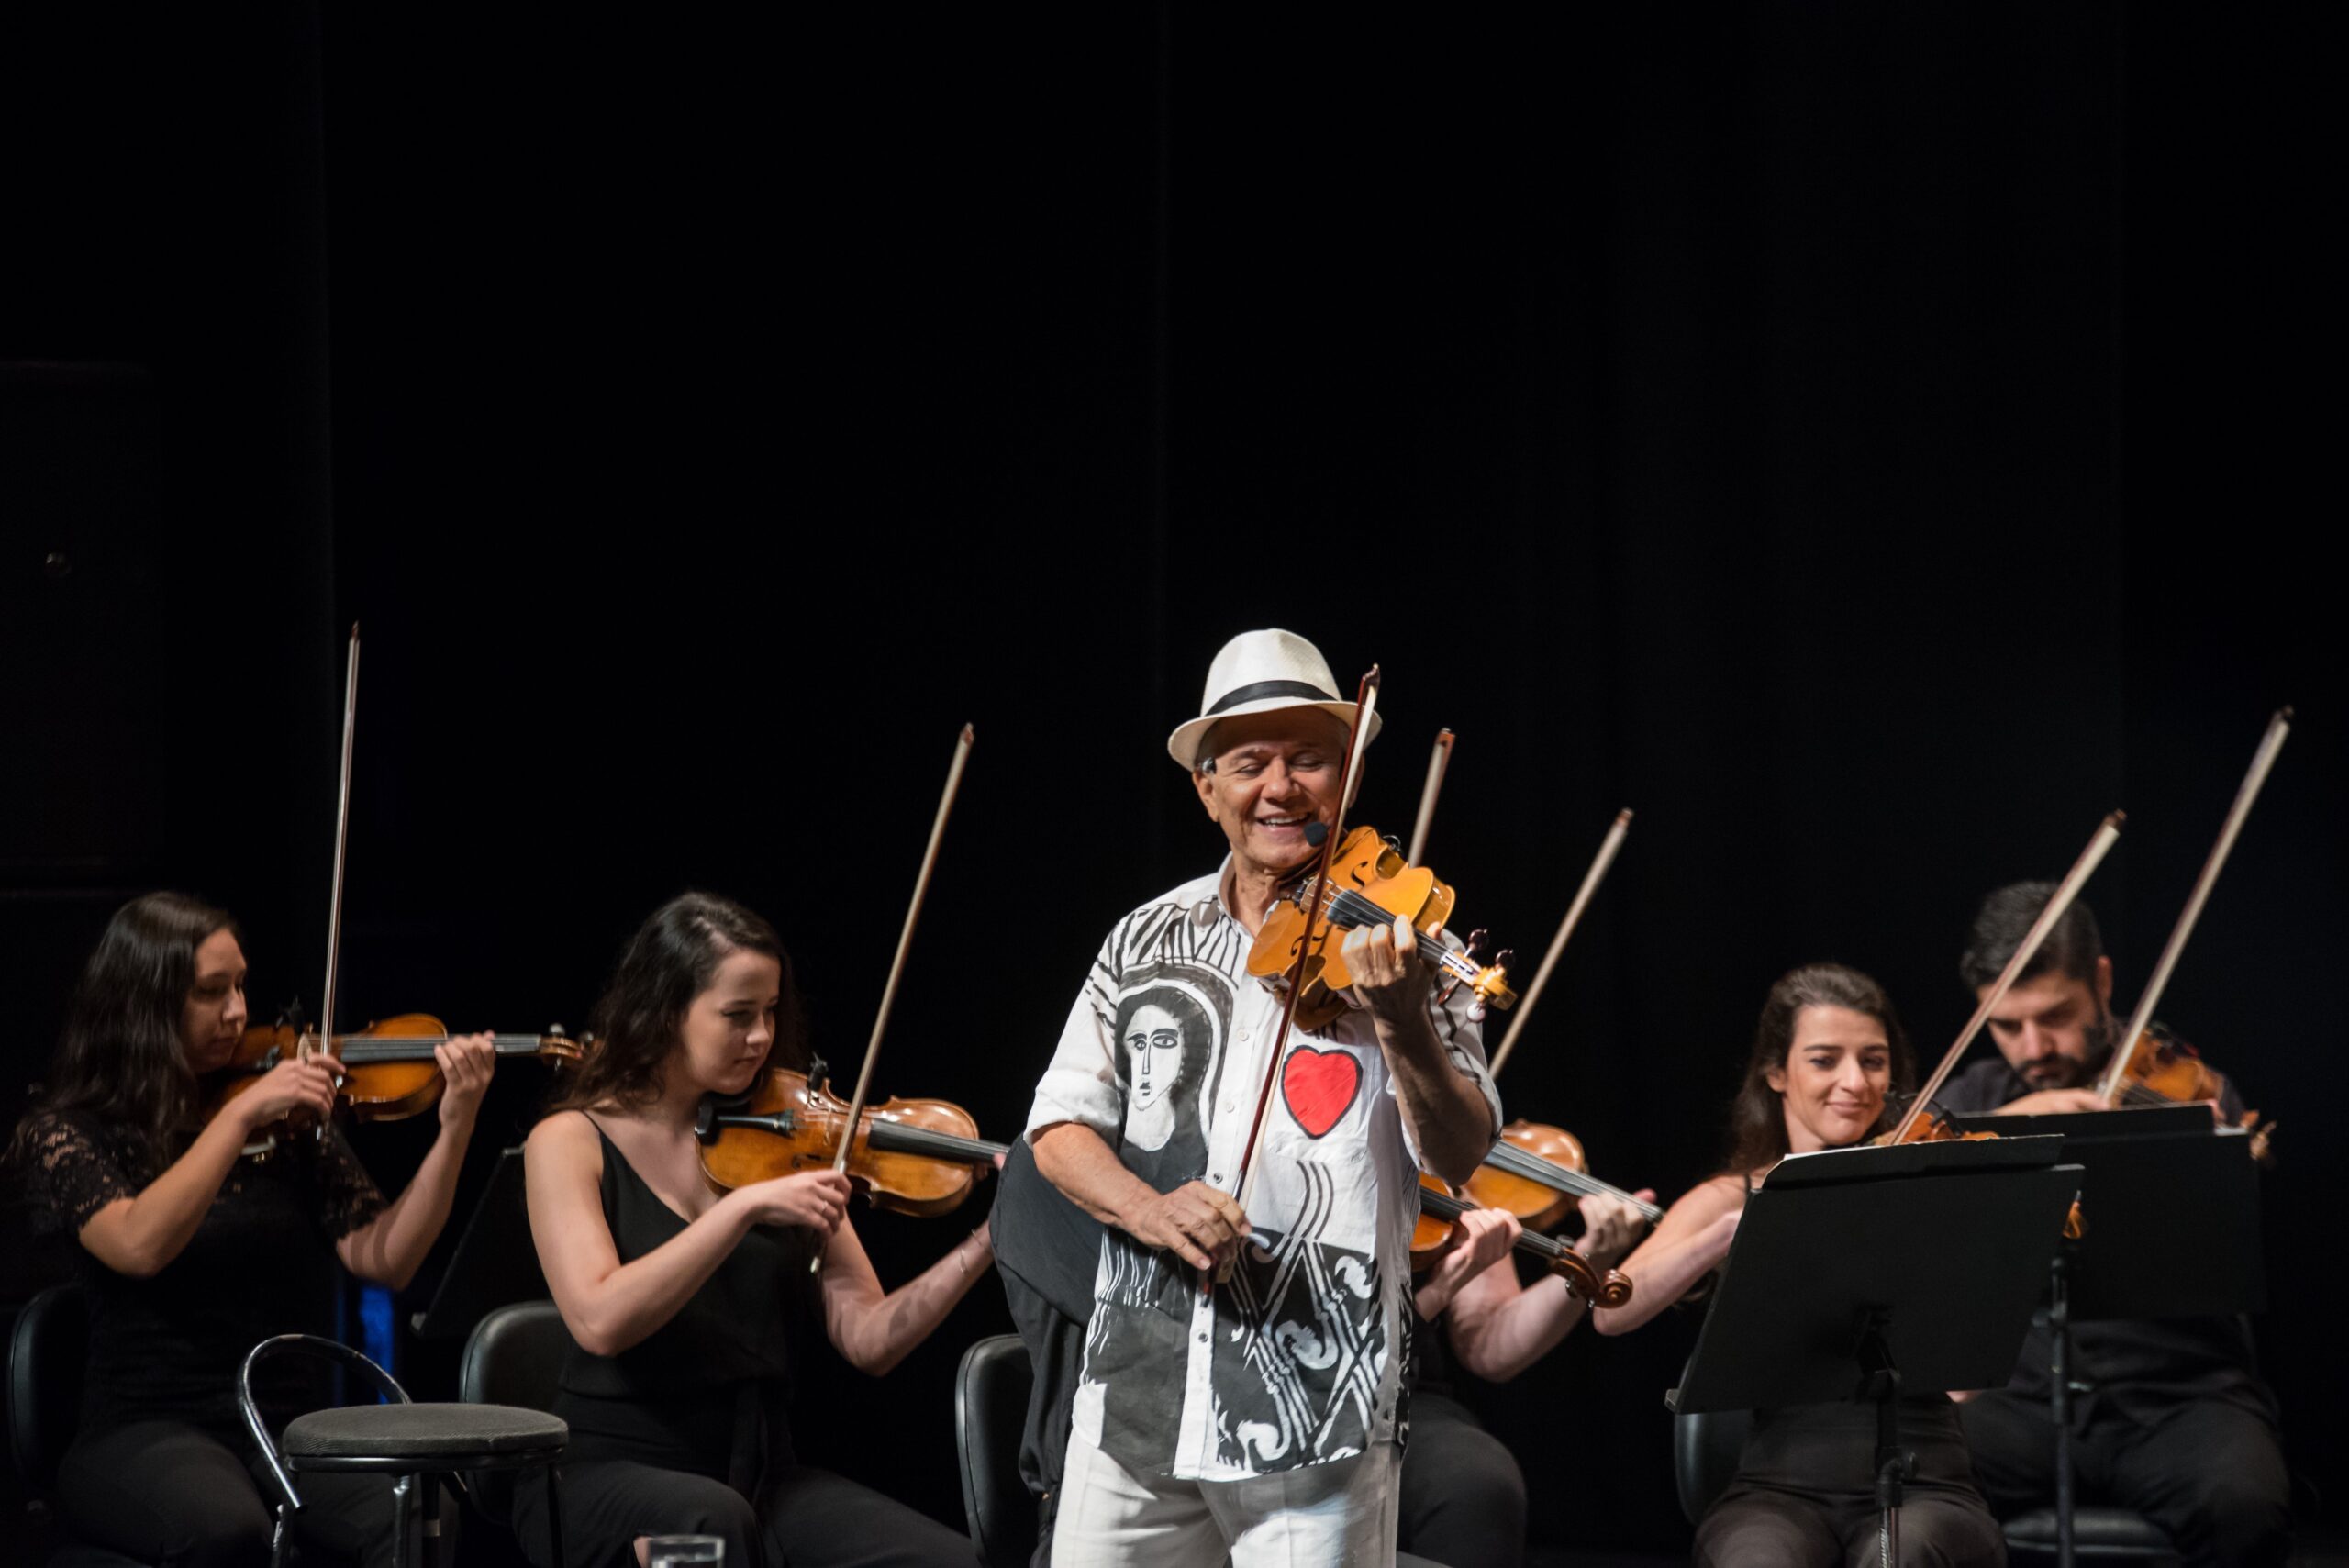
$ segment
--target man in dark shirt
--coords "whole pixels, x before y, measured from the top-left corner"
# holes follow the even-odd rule
[[[2083,1496],[2133,1509],[2165,1528],[2189,1562],[2281,1563],[2288,1546],[2289,1483],[2280,1451],[2274,1396],[2254,1373],[2244,1324],[2230,1318],[2080,1323],[2073,1328],[2073,1374],[2090,1390],[2075,1403],[2074,1456]],[[1937,1098],[1943,1109],[1959,1114],[2042,1115],[2104,1109],[2092,1086],[2113,1049],[2112,968],[2087,906],[2075,902],[1990,1017],[1987,1028],[1999,1054],[1953,1077]],[[2008,1518],[2054,1501],[2054,1430],[2049,1402],[2049,1340],[2044,1328],[2034,1328],[2009,1387],[1974,1396],[1961,1407],[1978,1483],[1996,1513]],[[1960,972],[1978,997],[1987,994],[2055,890],[2051,883],[2024,883],[1990,894],[1976,917]],[[2218,1110],[2229,1126],[2240,1125],[2243,1110],[2231,1085]]]

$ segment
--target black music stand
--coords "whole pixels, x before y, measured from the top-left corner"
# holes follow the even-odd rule
[[[2058,1234],[2078,1183],[2076,1168],[2056,1165],[2060,1139],[2010,1139],[1844,1150],[1787,1158],[1750,1198],[1683,1382],[1665,1400],[1678,1413],[1870,1400],[1877,1407],[1876,1478],[1882,1561],[1898,1561],[1898,1512],[1915,1458],[1898,1444],[1898,1403],[1902,1385],[1932,1390],[1987,1386],[2010,1373],[2037,1301],[2050,1239]]]
[[[523,1150],[518,1147],[504,1150],[428,1307],[411,1317],[411,1331],[427,1340],[462,1339],[493,1310],[517,1302],[546,1298],[550,1295],[529,1228],[525,1199]]]
[[[2208,1106],[2195,1105],[2041,1116],[1960,1115],[1958,1126],[2011,1136],[2061,1136],[2066,1159],[2081,1165],[2083,1236],[2059,1241],[2050,1262],[2045,1317],[2050,1331],[2050,1407],[2054,1429],[2057,1556],[2060,1568],[2069,1568],[2074,1559],[2075,1473],[2071,1444],[2072,1396],[2087,1389],[2073,1381],[2071,1326],[2076,1321],[2239,1315],[2265,1307],[2257,1172],[2244,1134],[2216,1129]],[[2191,1270],[2176,1266],[2176,1240],[2194,1237],[2199,1256]]]

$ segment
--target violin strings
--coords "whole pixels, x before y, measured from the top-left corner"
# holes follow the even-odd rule
[[[2123,1085],[2118,1099],[2121,1105],[2153,1107],[2188,1103],[2203,1103],[2175,1100],[2157,1090],[2143,1084],[2129,1084]]]
[[[429,1057],[435,1048],[450,1040],[448,1036],[347,1036],[337,1041],[333,1054],[345,1062],[415,1060]],[[541,1037],[527,1035],[499,1035],[493,1037],[494,1050],[500,1054],[534,1054],[543,1048]]]
[[[996,1155],[1006,1151],[1006,1146],[895,1122],[876,1116],[869,1125],[866,1136],[867,1147],[877,1147],[884,1151],[919,1154],[975,1163],[991,1162]]]
[[[1385,922],[1392,917],[1387,911],[1354,890],[1340,887],[1329,895],[1323,911],[1333,923],[1347,929]],[[1415,933],[1420,954],[1461,978],[1475,979],[1475,967],[1426,933]]]
[[[1608,1195],[1630,1205],[1652,1220],[1661,1218],[1662,1210],[1602,1180],[1543,1160],[1507,1143],[1499,1143],[1487,1157],[1487,1162],[1503,1171],[1556,1190],[1573,1192],[1586,1195]]]

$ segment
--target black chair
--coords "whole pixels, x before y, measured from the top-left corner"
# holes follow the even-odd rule
[[[557,1308],[551,1300],[536,1300],[502,1307],[482,1318],[467,1340],[459,1373],[459,1396],[466,1402],[511,1406],[551,1412],[557,1391],[562,1365],[573,1343]]]
[[[417,1404],[371,1359],[336,1341],[308,1335],[282,1335],[262,1341],[249,1353],[239,1373],[240,1412],[269,1472],[283,1494],[273,1540],[272,1564],[281,1562],[288,1518],[303,1507],[294,1477],[302,1473],[373,1473],[393,1478],[393,1562],[402,1568],[409,1562],[407,1502],[419,1478],[542,1466],[556,1529],[551,1549],[559,1568],[562,1562],[556,1463],[568,1439],[563,1422],[542,1412],[512,1407],[467,1403]],[[250,1396],[253,1369],[265,1359],[283,1353],[307,1353],[335,1362],[371,1383],[386,1403],[317,1409],[295,1418],[273,1441]],[[440,1540],[439,1486],[422,1487],[423,1540]]]
[[[1039,1510],[1018,1466],[1033,1373],[1022,1341],[1014,1334],[981,1339],[967,1351],[957,1372],[954,1403],[956,1445],[969,1532],[981,1562],[990,1568],[1014,1568],[1028,1562],[1035,1551],[1039,1531]]]
[[[551,1413],[562,1364],[573,1342],[554,1304],[547,1299],[515,1304],[494,1310],[478,1323],[466,1341],[459,1373],[459,1397],[469,1403],[506,1406]],[[510,1524],[510,1502],[515,1478],[507,1473],[489,1473],[467,1477],[478,1509],[502,1526]]]
[[[2142,1516],[2127,1509],[2099,1506],[2076,1506],[2074,1513],[2074,1550],[2076,1562],[2136,1564],[2145,1568],[2178,1568],[2182,1561],[2167,1533]],[[2057,1513],[2051,1507],[2036,1509],[2003,1522],[2010,1563],[2057,1562]]]
[[[1751,1411],[1731,1411],[1675,1414],[1674,1427],[1675,1473],[1678,1498],[1687,1519],[1693,1526],[1703,1517],[1735,1475],[1752,1424]]]
[[[1751,1423],[1751,1412],[1736,1411],[1675,1416],[1675,1468],[1680,1503],[1687,1521],[1694,1526],[1733,1478]],[[2140,1568],[2178,1568],[2180,1559],[2167,1535],[2140,1515],[2121,1508],[2080,1506],[2075,1509],[2075,1557],[2079,1562],[2136,1565]],[[2039,1508],[2002,1523],[2010,1562],[2021,1563],[2056,1562],[2056,1516],[2053,1508]]]
[[[77,1433],[88,1351],[88,1307],[79,1286],[67,1284],[40,1291],[19,1310],[11,1333],[7,1409],[11,1453],[21,1483],[29,1497],[45,1506],[50,1501],[59,1463]],[[100,1548],[67,1540],[48,1559],[51,1568],[139,1568],[134,1560]]]

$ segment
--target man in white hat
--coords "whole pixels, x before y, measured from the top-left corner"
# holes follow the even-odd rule
[[[1282,1016],[1282,997],[1247,973],[1247,955],[1275,898],[1308,868],[1318,837],[1337,820],[1347,738],[1354,714],[1317,649],[1291,632],[1262,629],[1232,639],[1213,661],[1198,716],[1176,728],[1168,744],[1230,849],[1222,867],[1152,900],[1119,921],[1101,949],[1037,1092],[1027,1131],[1041,1172],[1106,1226],[1053,1535],[1054,1563],[1108,1564],[1392,1562],[1411,1299],[1409,1248],[1419,1167],[1464,1181],[1493,1143],[1501,1118],[1468,995],[1438,1000],[1408,922],[1356,929],[1345,938],[1353,1006],[1322,1031],[1292,1030],[1275,1075],[1243,1206],[1232,1194]]]

